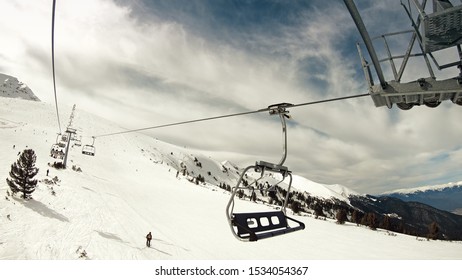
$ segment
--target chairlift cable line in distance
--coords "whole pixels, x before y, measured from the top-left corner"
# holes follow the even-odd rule
[[[56,0],[53,0],[52,11],[52,23],[51,38],[51,42],[52,62],[52,67],[53,85],[54,93],[55,105],[57,117],[58,125],[60,134],[62,133],[60,121],[58,106],[57,97],[56,85],[55,70],[55,66],[54,45],[54,34],[55,18],[55,14]]]
[[[92,136],[94,139],[104,137],[117,135],[138,132],[155,129],[161,128],[181,125],[194,123],[213,120],[234,117],[239,116],[259,113],[266,112],[270,110],[269,108],[265,108],[259,110],[223,115],[192,120],[173,123],[154,126],[136,129],[122,131],[111,133]],[[369,92],[365,94],[362,94],[340,97],[309,102],[297,104],[287,104],[283,106],[286,108],[292,108],[312,105],[331,102],[349,99],[358,98],[362,97],[369,96]]]

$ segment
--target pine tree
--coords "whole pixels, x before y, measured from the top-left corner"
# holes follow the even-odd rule
[[[294,213],[297,214],[299,213],[301,209],[301,205],[300,202],[296,201],[293,201],[291,204],[291,208]]]
[[[256,202],[257,197],[255,191],[252,191],[250,198],[251,201]]]
[[[368,213],[366,216],[366,224],[370,229],[375,230],[377,229],[377,215],[376,217],[375,213]]]
[[[28,199],[32,198],[31,194],[35,191],[35,188],[38,182],[32,178],[37,175],[39,169],[35,167],[36,157],[35,152],[31,149],[27,149],[22,152],[18,160],[12,164],[10,174],[11,179],[6,179],[7,183],[14,194],[18,193],[22,193],[21,197],[24,199]]]
[[[323,207],[318,203],[314,206],[315,218],[318,218],[320,216],[325,216],[323,212]]]
[[[347,220],[347,213],[345,209],[341,209],[337,212],[336,217],[338,225],[339,224],[345,224],[345,223]]]
[[[360,213],[355,209],[352,214],[352,217],[351,218],[353,223],[357,223],[355,224],[359,225],[361,221]]]
[[[438,236],[440,230],[438,224],[436,222],[432,222],[428,227],[429,231],[428,238],[431,239],[436,240]]]
[[[389,216],[387,215],[386,214],[383,218],[383,220],[380,225],[380,227],[384,229],[389,230],[391,229],[391,220]]]

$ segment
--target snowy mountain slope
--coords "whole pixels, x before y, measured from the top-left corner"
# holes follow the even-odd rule
[[[383,194],[383,195],[398,198],[404,201],[415,201],[430,205],[436,208],[448,211],[460,215],[462,207],[462,181],[458,182],[431,186],[425,186],[416,188],[406,189],[402,189],[389,192]]]
[[[0,259],[79,259],[84,249],[89,259],[462,259],[462,246],[461,242],[419,241],[415,237],[398,234],[393,235],[381,230],[374,231],[348,223],[341,226],[330,220],[325,221],[316,219],[308,215],[297,217],[307,225],[305,230],[275,238],[252,243],[239,242],[232,235],[225,217],[225,207],[229,199],[229,193],[211,184],[199,185],[190,182],[183,175],[176,176],[176,168],[183,163],[192,171],[207,174],[207,181],[214,182],[214,176],[231,183],[238,177],[233,172],[223,173],[222,165],[196,151],[189,151],[140,134],[129,134],[95,139],[96,157],[91,157],[81,154],[81,147],[74,146],[70,150],[67,170],[51,169],[47,164],[53,160],[49,157],[50,147],[55,142],[57,129],[55,124],[53,106],[42,103],[33,103],[17,99],[0,98],[0,173],[4,177],[0,182]],[[27,147],[33,148],[37,154],[39,187],[33,194],[34,200],[24,202],[20,199],[6,196],[7,188],[5,180],[12,164],[17,158],[17,153]],[[91,135],[120,131],[115,125],[79,111],[73,123],[82,128],[83,144],[91,142]],[[269,206],[242,201],[238,204],[246,209],[263,210]],[[145,248],[145,235],[151,230],[154,236],[151,248]],[[48,185],[43,181],[57,176],[59,180],[55,185]],[[81,167],[82,173],[72,170],[72,166]],[[67,115],[71,108],[60,108]],[[195,158],[202,164],[202,168],[196,165]],[[46,169],[50,169],[50,177],[46,176]]]
[[[329,185],[317,183],[300,176],[295,175],[293,181],[294,190],[295,189],[309,193],[311,196],[320,198],[329,199],[333,198],[349,203],[349,197],[352,195],[359,196],[360,194],[344,186],[337,184],[333,185]]]
[[[183,170],[190,179],[199,175],[203,176],[206,182],[217,186],[219,183],[232,184],[234,185],[239,176],[238,170],[226,163],[224,164],[218,162],[204,155],[199,151],[190,150],[176,146],[158,140],[150,139],[152,140],[145,143],[140,143],[135,141],[131,142],[138,147],[144,157],[155,163],[166,164],[176,171],[177,169],[183,175]]]
[[[201,151],[196,151],[185,149],[160,141],[156,141],[152,144],[143,144],[144,146],[137,144],[143,154],[151,159],[156,158],[177,170],[186,170],[187,174],[194,177],[198,175],[204,176],[206,182],[215,185],[223,183],[234,187],[244,168],[240,168],[236,164],[226,161],[219,163],[209,157],[203,155]],[[349,203],[349,195],[361,196],[361,195],[341,185],[329,185],[317,183],[297,175],[293,175],[292,190],[307,193],[311,196],[323,199],[330,199],[334,198]],[[283,178],[277,175],[265,174],[264,178],[257,181],[262,184],[267,182],[271,185],[279,183]],[[261,173],[256,173],[251,170],[245,178],[250,182],[259,178]],[[278,185],[286,189],[288,186],[288,178]]]
[[[21,82],[16,78],[11,76],[0,73],[0,97],[19,98],[27,100],[40,101],[38,97],[36,97],[32,91],[28,86]]]
[[[444,184],[424,186],[414,188],[400,189],[395,190],[383,193],[385,195],[395,193],[408,194],[412,194],[418,192],[433,191],[437,191],[444,190],[444,189],[456,186],[462,186],[462,181],[461,181],[453,183],[454,182],[452,182]]]

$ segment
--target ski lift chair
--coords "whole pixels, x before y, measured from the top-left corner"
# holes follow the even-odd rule
[[[82,149],[82,154],[88,155],[91,156],[95,156],[95,146],[94,148],[95,137],[93,137],[93,141],[91,145],[84,145]]]
[[[283,131],[283,156],[279,163],[275,164],[263,161],[256,162],[256,164],[248,167],[243,171],[237,183],[236,187],[233,188],[230,199],[226,208],[226,213],[229,225],[234,236],[241,241],[255,241],[273,237],[305,229],[304,223],[287,216],[286,209],[289,197],[292,181],[291,171],[283,165],[287,155],[287,138],[285,117],[289,117],[286,107],[293,105],[286,103],[272,105],[268,107],[270,115],[278,114],[281,120]],[[286,195],[281,210],[261,212],[234,212],[235,198],[238,190],[246,189],[250,189],[258,184],[258,181],[262,179],[266,172],[279,173],[283,177],[280,183],[289,177],[289,183]],[[247,172],[253,169],[256,172],[260,172],[260,177],[244,187],[241,186]]]

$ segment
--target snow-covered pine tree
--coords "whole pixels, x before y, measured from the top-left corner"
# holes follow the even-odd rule
[[[35,167],[36,157],[35,152],[31,149],[25,149],[21,154],[18,160],[12,164],[10,174],[11,179],[6,179],[7,183],[14,195],[18,192],[23,194],[20,196],[24,199],[28,199],[32,198],[31,194],[35,191],[35,188],[37,184],[37,180],[33,179],[38,173],[39,169]]]

